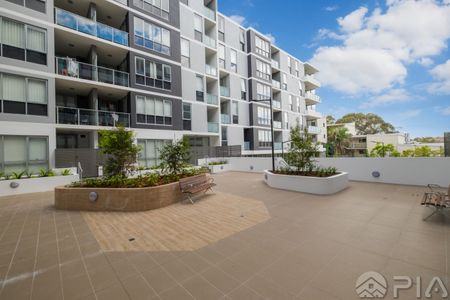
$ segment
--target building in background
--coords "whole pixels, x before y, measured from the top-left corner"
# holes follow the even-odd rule
[[[163,0],[159,1],[129,0],[66,1],[61,0],[2,1],[1,21],[0,91],[0,171],[7,172],[27,170],[33,172],[46,168],[75,166],[79,161],[89,174],[94,174],[100,162],[97,154],[99,131],[121,124],[135,132],[138,145],[143,146],[138,163],[146,168],[158,163],[158,150],[163,144],[186,135],[194,147],[240,146],[243,154],[268,154],[271,146],[270,112],[268,103],[252,101],[274,98],[274,140],[277,151],[281,150],[281,142],[289,140],[289,129],[296,124],[307,128],[321,144],[326,141],[326,126],[315,106],[322,101],[315,91],[320,85],[313,75],[319,71],[313,66],[290,55],[272,43],[269,38],[251,28],[245,28],[217,12],[217,0]]]

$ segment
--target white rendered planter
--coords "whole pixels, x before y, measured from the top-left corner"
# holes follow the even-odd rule
[[[317,177],[305,176],[285,175],[275,174],[270,171],[266,170],[264,172],[264,180],[270,187],[280,189],[322,195],[327,195],[336,193],[348,187],[348,173],[342,172],[336,175],[329,177]]]
[[[53,191],[55,187],[60,186],[66,185],[79,180],[79,175],[69,175],[67,176],[59,176],[45,177],[29,178],[9,180],[0,180],[0,196],[5,196],[22,194],[29,193],[40,192]]]
[[[223,164],[219,165],[210,165],[208,166],[212,174],[222,173],[223,172],[230,171],[231,169],[231,165],[229,164]]]

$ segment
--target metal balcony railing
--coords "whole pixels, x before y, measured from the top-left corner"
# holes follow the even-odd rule
[[[205,70],[206,74],[213,76],[217,76],[217,68],[208,64],[205,65]]]
[[[230,115],[225,114],[221,114],[221,123],[224,124],[230,124],[231,122],[231,120]]]
[[[272,82],[273,86],[279,89],[281,88],[281,84],[280,81],[279,81],[272,79]]]
[[[244,150],[248,151],[249,149],[250,151],[251,146],[250,142],[244,142]]]
[[[321,132],[321,128],[316,126],[309,126],[307,127],[308,133],[313,134],[320,134]]]
[[[280,121],[273,121],[273,127],[276,129],[282,129],[282,122]]]
[[[114,127],[118,125],[121,125],[125,127],[130,127],[130,114],[128,113],[116,112],[97,110],[77,108],[65,107],[58,106],[56,109],[56,116],[57,124],[79,125],[88,126],[103,126]]]
[[[321,101],[319,96],[310,92],[306,92],[304,97],[307,99],[317,102],[320,102]]]
[[[272,102],[273,108],[280,109],[281,109],[281,101],[276,100],[272,100]]]
[[[129,85],[129,74],[125,72],[115,70],[99,66],[78,62],[70,58],[56,57],[56,74],[76,78],[101,82],[116,85],[128,87]]]
[[[128,33],[123,31],[101,23],[93,21],[89,19],[72,13],[59,8],[55,8],[55,23],[62,26],[93,36],[112,42],[122,45],[128,46],[128,42],[129,38]]]
[[[208,122],[208,132],[214,133],[218,133],[219,131],[219,124],[214,122]]]
[[[204,7],[204,15],[208,18],[215,21],[216,19],[216,15],[215,11],[205,6]]]
[[[207,93],[207,103],[210,104],[214,105],[218,105],[218,96],[211,94]]]
[[[230,90],[229,88],[224,86],[220,86],[220,95],[226,97],[230,97]]]
[[[216,40],[212,38],[205,34],[203,37],[203,43],[208,46],[212,48],[216,48]]]
[[[273,68],[279,69],[279,62],[273,59],[272,58],[271,63]]]
[[[274,150],[282,150],[282,143],[280,142],[275,142],[274,145]]]

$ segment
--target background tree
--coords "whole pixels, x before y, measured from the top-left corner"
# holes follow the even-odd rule
[[[384,121],[381,117],[375,114],[371,113],[363,114],[365,113],[350,113],[345,115],[336,121],[336,123],[350,123],[355,122],[357,133],[362,135],[367,134],[388,133],[392,133],[396,131],[393,125]]]
[[[348,129],[344,127],[329,127],[327,134],[328,138],[328,142],[327,145],[329,149],[329,153],[333,154],[330,156],[342,156],[345,152],[345,146],[348,146],[350,143],[351,134],[349,132],[348,134]]]
[[[298,125],[291,129],[290,136],[291,143],[290,144],[290,149],[287,155],[287,160],[289,164],[296,167],[297,171],[311,171],[315,166],[315,160],[313,159],[318,152],[317,149],[317,143],[314,142],[312,136],[308,133],[306,129],[302,132]]]
[[[120,126],[112,130],[103,130],[99,131],[100,138],[99,139],[99,147],[102,153],[107,155],[107,158],[104,171],[108,177],[115,176],[119,176],[126,177],[134,167],[140,148],[134,144],[134,133],[131,131],[127,131],[124,127]]]
[[[327,124],[335,124],[335,119],[332,115],[328,115],[327,114],[326,119]]]
[[[400,154],[395,148],[393,144],[389,144],[377,143],[375,147],[371,150],[370,155],[370,157],[384,157],[389,156],[394,157],[398,157],[401,155]]]
[[[184,168],[189,164],[190,157],[191,153],[190,145],[187,138],[184,137],[175,143],[171,144],[166,144],[160,151],[160,160],[162,161],[161,166],[162,170],[169,173],[174,175],[182,173]]]

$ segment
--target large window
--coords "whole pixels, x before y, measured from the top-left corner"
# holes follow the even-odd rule
[[[189,103],[183,103],[182,120],[183,118],[183,130],[191,130],[192,128],[191,121],[192,123],[192,105]]]
[[[282,73],[282,88],[283,90],[287,90],[287,75],[284,73]]]
[[[231,107],[232,123],[235,124],[239,124],[239,103],[236,101],[232,101],[231,103]]]
[[[136,75],[136,84],[145,85],[151,87],[169,90],[171,89],[171,66],[156,62],[146,59],[140,57],[136,57],[136,63],[135,67]]]
[[[242,100],[246,100],[247,98],[247,93],[246,80],[242,78],[241,79],[241,98]]]
[[[271,131],[265,130],[258,130],[258,138],[259,146],[262,147],[271,147],[272,137]]]
[[[48,116],[48,111],[47,106],[48,102],[47,81],[39,79],[26,77],[3,73],[0,73],[1,91],[0,96],[0,112],[6,113]]]
[[[240,33],[239,38],[240,36],[240,42],[241,50],[244,51],[245,51],[245,39],[246,41],[245,34],[245,30],[241,29],[240,28]]]
[[[204,101],[204,77],[199,75],[196,75],[196,100],[199,101]]]
[[[48,138],[39,136],[12,136],[7,135],[3,136],[0,136],[0,171],[9,176],[13,172],[20,172],[25,171],[31,174],[38,174],[41,168],[47,170],[49,166],[48,161]]]
[[[165,140],[143,139],[138,139],[137,142],[140,147],[140,151],[138,155],[138,162],[139,166],[149,168],[158,166],[161,162],[159,158],[161,149],[167,144],[169,144],[172,142],[169,140]]]
[[[256,85],[257,89],[257,100],[264,100],[271,99],[271,87],[267,85],[262,84],[258,82]]]
[[[172,102],[169,100],[165,100],[150,98],[152,97],[138,95],[136,98],[136,105],[137,123],[142,124],[161,125],[165,125],[169,126],[172,125]]]
[[[268,58],[270,57],[270,44],[269,42],[262,39],[258,36],[255,36],[255,48],[256,53]]]
[[[260,61],[262,60],[256,59],[256,76],[263,79],[268,80],[270,80],[271,74],[271,66],[267,63]]]
[[[270,113],[270,108],[261,106],[258,106],[257,110],[258,124],[261,125],[270,125],[271,118]]]
[[[223,69],[226,69],[226,63],[225,50],[225,46],[221,44],[218,45],[219,63],[219,67]]]
[[[46,65],[47,63],[46,30],[5,18],[0,18],[1,38],[1,50],[2,56],[34,63]]]
[[[199,15],[195,14],[194,17],[194,35],[195,39],[201,42],[203,41],[203,18]]]
[[[5,0],[7,1],[35,10],[39,12],[45,13],[46,11],[46,0]]]
[[[166,29],[148,22],[134,16],[134,26],[135,44],[164,54],[166,55],[170,55],[170,45],[171,47],[170,38],[170,31]]]
[[[218,36],[220,41],[225,42],[225,21],[224,17],[220,16],[218,18]]]
[[[188,40],[181,38],[181,61],[182,65],[186,67],[190,67],[190,44],[189,40]]]
[[[169,19],[169,12],[170,0],[133,0],[133,3],[135,6],[147,11],[157,16],[161,17],[165,19]]]
[[[230,51],[230,55],[231,69],[233,72],[237,72],[237,51],[232,49]]]

